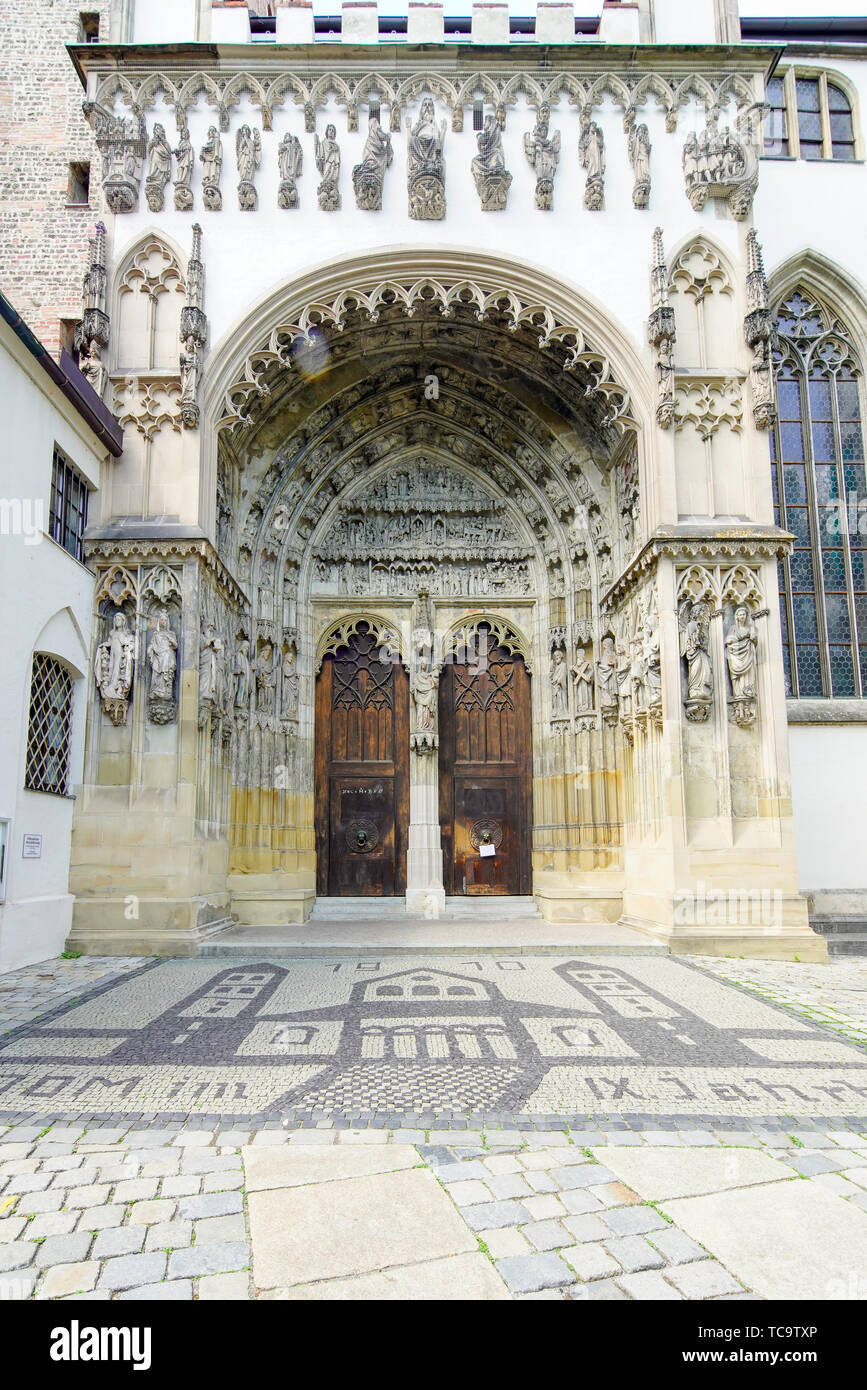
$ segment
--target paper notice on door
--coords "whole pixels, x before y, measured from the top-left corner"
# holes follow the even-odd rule
[[[479,845],[479,853],[480,857],[493,857],[496,853],[496,848],[493,844],[487,843],[483,843]]]

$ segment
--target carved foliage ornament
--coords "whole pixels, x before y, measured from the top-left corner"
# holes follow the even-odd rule
[[[217,427],[252,424],[252,416],[243,409],[249,399],[270,394],[262,376],[273,363],[289,368],[300,343],[313,344],[327,325],[342,331],[351,313],[357,313],[376,324],[382,308],[396,303],[408,317],[425,308],[436,307],[443,317],[451,317],[457,304],[471,307],[479,323],[493,313],[504,316],[512,332],[525,325],[536,335],[540,350],[556,344],[565,350],[564,370],[584,369],[589,375],[588,394],[600,394],[606,402],[610,422],[623,432],[636,426],[627,389],[614,379],[612,361],[588,342],[580,325],[565,322],[547,305],[521,299],[512,286],[505,283],[485,286],[469,278],[450,282],[425,277],[411,281],[387,280],[342,290],[331,302],[320,302],[306,306],[295,323],[278,323],[262,343],[245,357],[244,375],[227,388],[224,399],[225,409]]]
[[[288,103],[303,109],[306,132],[315,131],[316,112],[335,102],[347,110],[348,124],[356,120],[359,106],[372,100],[391,109],[391,132],[399,130],[400,112],[430,93],[452,113],[452,129],[463,129],[463,107],[473,107],[481,83],[486,97],[504,117],[507,107],[514,106],[523,93],[537,111],[546,104],[553,108],[563,97],[578,110],[601,108],[609,98],[632,121],[637,110],[652,103],[665,112],[667,131],[675,131],[679,109],[696,100],[710,115],[724,109],[733,100],[740,114],[748,112],[756,105],[750,74],[733,71],[720,72],[717,63],[707,72],[669,72],[663,69],[631,74],[615,71],[600,72],[592,61],[589,72],[561,69],[544,78],[538,69],[496,72],[468,68],[447,73],[421,72],[402,74],[379,72],[366,68],[331,71],[320,65],[301,71],[223,71],[185,68],[154,72],[151,68],[138,72],[128,64],[99,77],[96,101],[109,109],[118,93],[126,104],[150,110],[161,95],[179,118],[202,99],[215,113],[221,131],[229,130],[230,111],[246,98],[261,111],[263,130],[271,130],[274,110]]]
[[[675,428],[680,431],[686,423],[692,424],[703,440],[707,440],[725,423],[735,432],[740,433],[743,426],[744,405],[740,379],[733,377],[711,380],[681,374],[678,376],[674,412]]]

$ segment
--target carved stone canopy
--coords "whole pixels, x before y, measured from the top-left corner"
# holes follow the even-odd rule
[[[398,323],[401,316],[436,323],[439,319],[487,324],[494,333],[504,333],[544,351],[580,384],[580,394],[595,401],[600,423],[622,433],[637,426],[628,388],[617,377],[609,353],[594,346],[581,324],[542,302],[524,298],[508,281],[457,278],[453,281],[408,279],[379,281],[339,292],[330,302],[315,301],[303,308],[293,322],[280,322],[246,355],[238,373],[223,393],[223,413],[217,427],[248,425],[253,422],[253,407],[258,399],[273,402],[275,383],[281,374],[301,363],[314,345],[321,344],[330,355],[339,333],[345,342],[354,334],[370,340],[369,324]]]

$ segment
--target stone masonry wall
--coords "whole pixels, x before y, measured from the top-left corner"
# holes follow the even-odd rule
[[[110,0],[41,0],[35,4],[23,4],[18,0],[0,0],[0,32],[3,36],[3,53],[0,65],[0,287],[37,336],[57,356],[61,345],[60,320],[80,318],[82,277],[84,273],[88,238],[98,215],[100,192],[99,155],[81,109],[84,92],[64,44],[80,40],[80,13],[100,13],[100,38],[107,38]],[[68,166],[71,161],[91,163],[90,206],[67,206]]]

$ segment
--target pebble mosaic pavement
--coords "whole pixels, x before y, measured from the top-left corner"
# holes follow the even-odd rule
[[[601,1119],[638,1129],[668,1123],[724,1124],[829,1120],[858,1127],[867,1111],[867,1050],[856,1037],[762,997],[735,975],[742,962],[713,962],[713,970],[666,957],[535,957],[522,955],[369,959],[345,957],[227,963],[218,959],[68,963],[83,967],[79,997],[66,995],[39,1019],[0,1008],[7,1030],[0,1035],[0,1118],[129,1116],[155,1123],[194,1116],[251,1125],[413,1128],[576,1127]]]
[[[867,964],[832,965],[813,975],[775,962],[703,961],[701,967],[662,959],[562,960],[503,957],[412,962],[343,959],[222,966],[216,961],[147,963],[135,958],[55,961],[0,977],[0,1084],[16,1107],[0,1114],[0,1300],[239,1300],[294,1296],[259,1284],[247,1186],[252,1154],[264,1150],[388,1146],[417,1157],[454,1204],[480,1254],[458,1258],[487,1264],[489,1296],[528,1300],[736,1300],[762,1297],[741,1269],[696,1239],[612,1172],[618,1148],[724,1154],[726,1166],[750,1150],[778,1161],[773,1185],[850,1206],[855,1225],[867,1211],[867,1122],[837,1111],[866,1080],[867,1052],[847,1042],[865,1035]],[[499,1112],[363,1111],[347,1101],[386,1093],[399,1100],[407,1077],[420,1075],[437,1099],[453,1100],[473,1087],[498,1100]],[[544,1113],[533,1106],[582,1093],[590,1079],[598,1087],[622,1085],[624,1096],[589,1114]],[[704,1098],[715,1096],[713,1111],[663,1113],[674,1075]],[[818,1298],[863,1298],[867,1272],[814,1291]],[[219,1095],[199,1077],[209,1070],[241,1080],[247,1095]],[[627,1110],[637,1078],[649,1086],[644,1111]],[[145,1093],[177,1107],[169,1113],[144,1108]],[[343,1111],[311,1108],[341,1096]],[[255,1096],[266,1108],[240,1115]]]

